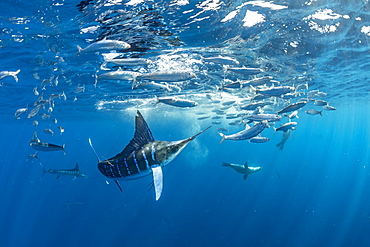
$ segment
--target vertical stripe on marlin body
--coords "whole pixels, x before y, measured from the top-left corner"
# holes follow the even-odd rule
[[[112,158],[100,161],[94,149],[93,150],[98,159],[98,168],[101,173],[108,178],[114,180],[121,190],[118,180],[128,180],[140,178],[149,175],[153,173],[154,184],[156,196],[156,201],[160,198],[162,190],[163,182],[162,168],[169,163],[184,149],[187,144],[193,140],[200,134],[211,127],[210,126],[191,137],[183,140],[170,142],[166,141],[156,141],[153,136],[148,126],[141,113],[138,110],[135,119],[135,130],[134,137],[124,149],[118,154]],[[89,139],[90,144],[93,149],[90,138]]]

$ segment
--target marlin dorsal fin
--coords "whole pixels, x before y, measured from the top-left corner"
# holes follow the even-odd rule
[[[127,156],[134,151],[148,143],[154,141],[154,137],[153,137],[152,133],[143,117],[139,111],[137,111],[138,116],[136,116],[135,121],[135,130],[134,137],[121,153],[117,154]]]
[[[244,165],[244,167],[247,171],[248,167],[248,162],[246,161]]]
[[[162,192],[163,186],[163,175],[161,166],[157,165],[151,167],[153,174],[154,185],[155,189],[156,197],[156,202],[160,197]]]
[[[79,166],[77,162],[76,161],[76,165],[74,169],[72,170],[79,171]]]

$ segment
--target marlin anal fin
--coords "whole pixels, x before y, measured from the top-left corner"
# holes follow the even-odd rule
[[[163,186],[163,175],[161,166],[157,165],[151,167],[153,174],[154,185],[155,189],[156,197],[156,202],[160,197],[162,192]]]

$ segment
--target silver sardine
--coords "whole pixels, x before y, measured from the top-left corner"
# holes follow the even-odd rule
[[[202,59],[206,62],[211,62],[224,65],[238,65],[239,63],[240,62],[231,57],[228,57],[219,56],[215,57],[210,57],[204,58]]]
[[[227,71],[231,71],[239,74],[248,75],[254,75],[265,72],[265,71],[259,68],[254,68],[238,67],[229,67],[228,66]]]
[[[169,105],[177,107],[194,107],[198,105],[198,103],[194,101],[190,100],[182,99],[176,97],[172,97],[158,98],[156,97],[157,102],[163,103]]]
[[[267,121],[264,121],[260,122],[251,127],[250,128],[247,124],[246,127],[244,130],[234,134],[228,135],[222,134],[224,133],[219,133],[219,134],[222,138],[221,143],[226,140],[244,140],[252,138],[256,136],[261,133],[264,129],[268,127],[268,123]]]
[[[99,81],[100,80],[102,79],[109,80],[134,80],[142,73],[132,71],[128,71],[118,70],[117,71],[113,71],[102,74],[97,77]]]
[[[81,48],[80,46],[77,46],[78,52],[78,54],[82,53],[97,52],[102,51],[121,50],[128,49],[131,47],[130,44],[127,43],[122,41],[116,40],[111,40],[105,39],[93,43],[89,45],[85,48]]]
[[[256,92],[260,94],[272,96],[278,97],[284,94],[289,93],[295,90],[295,88],[290,86],[279,86],[277,87],[273,87],[265,89],[256,89]]]
[[[282,117],[276,114],[253,114],[255,115],[251,115],[246,117],[245,118],[251,121],[248,122],[258,121],[262,121],[265,120],[269,122],[278,121],[280,121],[281,118]]]
[[[290,130],[294,130],[296,125],[297,125],[297,122],[289,122],[277,128],[274,128],[275,134],[278,131],[288,132],[286,131]]]
[[[12,76],[14,78],[15,82],[18,82],[18,79],[17,74],[22,70],[19,70],[15,71],[0,71],[0,80],[4,79],[5,77]]]
[[[291,112],[299,109],[306,105],[308,103],[305,101],[301,101],[296,103],[291,104],[288,106],[277,112],[279,114]]]
[[[132,66],[145,65],[151,63],[152,63],[152,61],[148,59],[142,58],[119,58],[117,59],[105,59],[105,63],[112,63],[117,65],[126,66]]]
[[[65,144],[64,144],[61,146],[49,143],[43,142],[34,142],[30,143],[30,146],[36,150],[41,151],[63,151],[63,152],[66,156],[65,150],[64,152],[65,146]]]
[[[264,143],[270,140],[270,139],[266,137],[261,137],[257,136],[255,137],[254,137],[250,139],[249,138],[249,142],[256,143]]]
[[[158,71],[160,72],[147,73],[139,75],[137,77],[138,80],[142,79],[143,80],[165,81],[166,82],[171,81],[169,82],[176,81],[180,81],[187,80],[193,78],[197,77],[196,76],[193,72],[187,71],[178,71],[174,70],[176,71]]]

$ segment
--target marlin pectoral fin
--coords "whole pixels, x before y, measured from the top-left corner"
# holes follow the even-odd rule
[[[246,180],[249,174],[244,174],[243,179]]]
[[[122,191],[123,191],[118,181],[116,180],[114,180],[114,181],[122,193]]]
[[[58,179],[60,176],[59,175],[55,178]]]
[[[156,196],[156,202],[160,197],[162,192],[163,186],[163,177],[162,168],[158,165],[151,167],[153,173],[153,177],[155,190]]]

